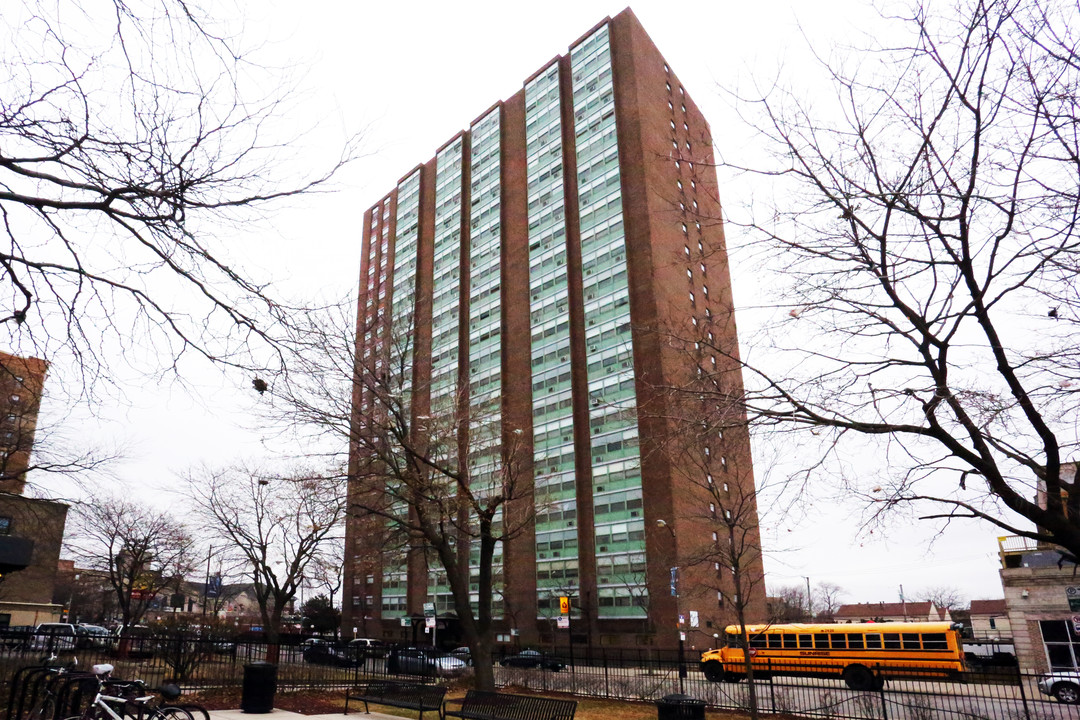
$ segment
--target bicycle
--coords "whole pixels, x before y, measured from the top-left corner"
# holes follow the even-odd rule
[[[145,720],[144,711],[149,710],[159,710],[167,715],[172,716],[174,710],[178,709],[189,713],[194,720],[210,720],[209,711],[204,707],[196,703],[186,702],[174,702],[181,696],[181,689],[176,685],[168,682],[155,690],[161,695],[162,702],[152,706],[147,698],[142,698],[143,702],[139,707],[140,713],[132,716],[132,720]],[[147,689],[143,681],[137,679],[132,681],[106,681],[106,687],[117,687],[121,692],[128,691],[128,695],[116,695],[124,697],[130,702],[135,698],[131,693],[146,693]],[[183,720],[183,714],[178,714],[178,720]]]
[[[42,657],[42,663],[48,676],[41,682],[42,696],[23,716],[27,720],[52,720],[56,711],[56,696],[55,689],[58,682],[63,676],[74,672],[78,662],[76,657],[65,665],[49,665],[57,660],[57,655]]]
[[[108,685],[121,691],[128,690],[137,690],[145,692],[145,685],[140,681],[127,682],[119,681],[110,681],[110,675],[114,667],[110,664],[101,664],[91,667],[92,677],[98,682],[94,698],[87,706],[81,715],[73,716],[65,720],[125,720],[125,718],[136,717],[142,720],[193,720],[191,713],[179,707],[169,706],[158,707],[148,706],[149,701],[154,700],[154,695],[139,696],[131,695],[107,695],[104,691]],[[128,707],[138,708],[138,713],[127,714]],[[119,712],[113,708],[114,704],[119,706]]]

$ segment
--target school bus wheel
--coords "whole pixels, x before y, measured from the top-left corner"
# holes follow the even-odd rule
[[[853,664],[845,668],[843,672],[842,677],[849,688],[859,691],[870,690],[874,688],[875,680],[873,673],[865,666],[858,664]]]
[[[703,666],[702,670],[707,680],[711,682],[719,682],[724,679],[725,673],[723,666],[718,661],[708,661]]]

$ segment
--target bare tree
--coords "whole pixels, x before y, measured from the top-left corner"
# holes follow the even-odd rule
[[[352,141],[323,168],[298,177],[285,174],[296,129],[280,123],[290,110],[290,81],[260,66],[222,24],[189,0],[89,0],[73,3],[7,3],[0,24],[0,62],[6,70],[0,82],[0,298],[0,325],[6,332],[4,345],[51,360],[62,354],[79,364],[89,381],[107,365],[108,351],[130,349],[133,337],[149,342],[173,367],[185,354],[201,355],[221,363],[243,365],[248,342],[267,340],[270,324],[287,319],[287,313],[268,296],[265,284],[246,276],[228,245],[234,227],[283,198],[319,189],[355,155]]]
[[[745,418],[738,403],[718,400],[716,392],[729,385],[720,374],[709,376],[702,372],[689,384],[670,393],[668,405],[674,418],[673,433],[661,445],[673,469],[680,477],[680,485],[695,496],[691,506],[699,509],[686,519],[694,525],[683,526],[679,539],[673,530],[670,538],[682,546],[689,541],[689,548],[682,551],[686,564],[699,571],[694,576],[695,588],[680,589],[680,594],[697,593],[718,600],[725,614],[738,629],[738,643],[743,652],[743,676],[749,679],[749,713],[754,719],[760,715],[751,654],[751,623],[761,621],[765,610],[757,600],[765,586],[756,491],[753,483],[734,481],[736,477],[746,480],[753,476],[737,465],[743,460],[736,455],[728,457],[711,452],[714,438],[723,437],[731,441],[737,433],[747,433]],[[720,663],[707,663],[704,669],[709,681],[738,680],[738,675],[728,674]]]
[[[745,404],[751,422],[776,432],[811,429],[823,442],[821,455],[801,458],[805,474],[818,473],[845,449],[881,440],[878,470],[861,473],[870,483],[852,486],[879,514],[907,507],[931,520],[981,519],[1003,530],[1080,554],[1080,497],[1073,467],[1079,440],[1074,422],[1080,373],[1074,329],[1080,321],[1077,282],[1080,199],[1080,75],[1075,2],[1025,0],[964,0],[949,16],[916,1],[906,13],[886,19],[879,36],[898,40],[822,67],[835,95],[814,92],[813,103],[777,88],[744,106],[776,163],[751,171],[773,183],[774,205],[752,207],[745,219],[728,219],[755,238],[762,262],[778,271],[763,282],[779,287],[777,320],[747,354]],[[737,162],[725,162],[726,170],[746,172]]]
[[[311,447],[323,447],[330,458],[350,450],[350,512],[359,518],[365,534],[376,533],[395,564],[407,565],[412,557],[444,581],[475,667],[477,687],[494,689],[493,667],[495,600],[501,596],[501,548],[533,520],[536,507],[531,498],[531,482],[526,483],[526,444],[521,431],[502,422],[499,396],[471,400],[456,386],[431,402],[432,387],[414,382],[412,362],[411,312],[373,328],[355,327],[350,303],[310,310],[292,323],[290,373],[274,383],[267,413],[281,425],[308,437]],[[370,332],[378,333],[385,348],[364,358],[355,354],[358,341]]]
[[[279,638],[282,615],[304,581],[305,575],[331,546],[340,539],[346,504],[343,478],[306,472],[278,476],[250,468],[238,467],[220,471],[206,469],[188,475],[188,491],[203,535],[221,542],[226,564],[230,559],[235,574],[252,579],[264,628],[270,643],[275,646]]]
[[[934,586],[921,591],[917,595],[921,600],[931,602],[936,608],[950,611],[965,607],[967,603],[964,593],[959,588],[948,586]]]
[[[474,474],[470,454],[491,446],[480,438],[491,427],[475,414],[424,417],[414,426],[400,388],[375,377],[366,383],[381,400],[356,439],[360,461],[353,475],[360,490],[353,498],[352,509],[382,522],[412,547],[422,546],[429,557],[441,567],[466,644],[470,647],[478,688],[494,689],[492,654],[494,646],[494,600],[501,582],[501,547],[531,521],[532,512],[514,501],[524,498],[522,443],[519,431],[507,430],[496,453],[485,453],[487,471]],[[468,425],[471,442],[464,443],[465,452],[458,452],[464,424]]]
[[[816,585],[815,590],[815,597],[818,610],[816,616],[819,621],[826,622],[833,622],[835,614],[842,604],[841,599],[847,592],[840,586],[830,582],[821,582]]]
[[[769,616],[770,622],[781,623],[806,622],[812,618],[807,610],[808,604],[804,586],[796,584],[778,587],[771,590],[769,594],[771,601]]]
[[[192,552],[193,541],[187,529],[167,512],[150,509],[121,497],[99,494],[75,508],[76,532],[70,542],[70,553],[86,568],[100,573],[115,597],[117,610],[124,625],[139,623],[151,603],[178,578],[182,578],[194,570],[195,564]]]

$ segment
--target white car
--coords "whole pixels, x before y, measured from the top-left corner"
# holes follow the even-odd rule
[[[75,649],[78,634],[74,625],[67,623],[42,623],[37,626],[29,642],[30,650],[54,652]]]
[[[1043,694],[1050,695],[1063,703],[1076,704],[1080,703],[1080,671],[1056,671],[1041,676],[1038,681],[1038,688]]]

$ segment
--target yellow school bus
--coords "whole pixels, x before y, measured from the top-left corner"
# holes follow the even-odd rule
[[[746,626],[754,675],[794,675],[842,678],[852,690],[880,689],[887,677],[950,677],[964,671],[964,653],[957,625],[942,622],[892,623],[815,624],[779,624]],[[745,677],[744,655],[739,643],[739,625],[725,628],[726,646],[707,651],[701,656],[701,668],[707,679],[714,682],[736,682]]]

